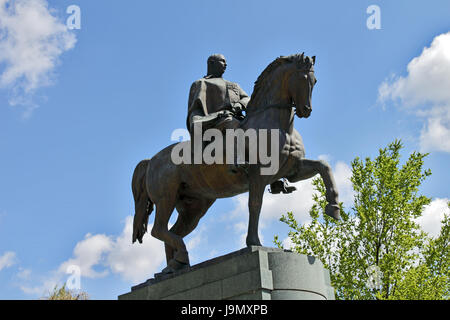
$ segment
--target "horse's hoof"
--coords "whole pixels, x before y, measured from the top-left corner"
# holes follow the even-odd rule
[[[177,272],[181,270],[187,269],[190,267],[189,264],[182,263],[173,259],[169,261],[168,266],[164,268],[161,272],[163,274],[171,274]]]
[[[164,268],[161,272],[163,274],[169,274],[174,273],[175,270],[172,267],[168,266]]]
[[[262,245],[259,239],[255,239],[251,240],[248,238],[247,237],[246,243],[248,247],[255,246],[262,246]]]
[[[173,259],[182,264],[186,264],[189,265],[189,256],[187,251],[184,251],[176,250]]]
[[[168,266],[163,270],[163,273],[165,269],[169,268],[169,273],[171,273],[189,268],[189,264],[184,263],[176,260],[177,259],[172,259],[168,262]]]
[[[326,214],[331,217],[335,219],[336,220],[340,220],[340,210],[339,205],[335,204],[327,204],[326,208],[325,209],[325,214]]]

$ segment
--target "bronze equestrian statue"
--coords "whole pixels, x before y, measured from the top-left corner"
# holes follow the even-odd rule
[[[194,125],[201,123],[203,132],[214,127],[224,132],[228,129],[236,129],[240,127],[240,121],[245,118],[243,113],[250,99],[243,89],[236,83],[228,81],[222,78],[227,66],[225,57],[221,54],[212,54],[207,61],[207,75],[191,84],[188,103],[188,110],[186,124],[191,136],[191,141],[193,141],[194,132]],[[272,193],[291,193],[297,188],[289,187],[285,181],[276,181],[269,186]],[[243,170],[247,173],[248,168],[248,164],[240,164],[236,163],[229,169],[234,171]]]
[[[246,106],[246,116],[244,120],[233,125],[243,130],[259,129],[279,130],[279,168],[273,175],[262,174],[263,163],[249,164],[247,172],[232,172],[227,164],[174,164],[171,157],[173,149],[179,144],[190,143],[190,141],[175,143],[165,148],[150,159],[142,160],[135,169],[132,180],[132,189],[135,202],[135,210],[132,243],[137,240],[141,243],[147,228],[149,216],[155,205],[156,213],[151,235],[165,243],[167,266],[162,272],[169,273],[189,267],[189,258],[183,238],[194,230],[200,220],[217,198],[231,197],[249,191],[249,220],[246,244],[261,246],[258,234],[258,225],[265,187],[281,179],[286,179],[291,182],[306,180],[320,173],[326,187],[326,196],[327,204],[325,214],[339,220],[339,207],[338,194],[330,166],[325,161],[305,159],[305,149],[300,135],[293,125],[295,115],[300,118],[308,118],[312,112],[311,101],[312,90],[316,82],[314,74],[315,57],[310,58],[302,54],[278,57],[263,71],[256,81],[252,95]],[[177,222],[168,230],[168,220],[176,207],[178,214]],[[188,126],[197,120],[202,121],[203,113],[196,119],[191,111],[187,121]],[[234,97],[242,101],[241,95]],[[239,105],[245,108],[245,102]]]

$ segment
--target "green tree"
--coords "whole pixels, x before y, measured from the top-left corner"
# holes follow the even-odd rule
[[[73,291],[66,288],[66,284],[65,284],[60,287],[56,285],[53,290],[53,292],[50,292],[48,296],[44,297],[45,300],[87,300],[90,298],[89,297],[87,293],[82,291],[78,292]]]
[[[427,300],[442,299],[448,299],[450,296],[450,235],[450,215],[446,214],[443,219],[441,229],[439,236],[435,239],[430,238],[423,251],[418,264],[407,271],[402,279],[397,284],[397,290],[388,298],[393,299],[423,299]],[[448,206],[450,209],[450,202]]]
[[[418,194],[419,185],[431,174],[430,170],[423,170],[423,160],[426,154],[416,152],[412,153],[404,164],[400,167],[400,151],[403,146],[398,140],[379,150],[379,155],[373,160],[356,158],[352,163],[352,183],[355,194],[353,207],[346,213],[341,203],[341,221],[337,222],[324,214],[326,205],[324,184],[320,178],[313,179],[313,184],[317,192],[314,196],[314,204],[310,211],[311,223],[299,226],[291,211],[279,219],[290,227],[289,236],[295,252],[316,256],[330,272],[337,299],[440,299],[449,297],[449,289],[448,216],[444,220],[440,236],[436,239],[431,239],[420,228],[415,219],[421,216],[424,206],[430,203],[431,199]],[[281,242],[275,236],[275,243],[281,247]]]

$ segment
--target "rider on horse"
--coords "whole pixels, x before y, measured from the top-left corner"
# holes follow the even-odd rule
[[[243,119],[243,114],[250,99],[248,95],[242,90],[238,84],[223,79],[222,76],[226,69],[227,64],[224,56],[220,54],[214,54],[209,57],[207,62],[208,66],[207,75],[193,83],[190,90],[188,106],[187,125],[189,131],[193,136],[193,130],[194,124],[201,123],[203,130],[210,128],[216,128],[221,130],[228,129],[236,129],[239,125],[239,119]]]
[[[192,138],[194,134],[194,125],[202,124],[202,131],[212,128],[220,129],[223,133],[226,129],[237,129],[241,122],[245,117],[243,113],[250,99],[244,90],[236,83],[225,80],[222,76],[226,69],[227,65],[225,58],[222,54],[212,54],[207,61],[207,75],[193,83],[190,89],[188,105],[188,111],[186,124]],[[271,193],[289,193],[296,189],[288,186],[286,180],[282,181],[277,181],[271,184]],[[247,164],[235,165],[235,168],[246,170]]]

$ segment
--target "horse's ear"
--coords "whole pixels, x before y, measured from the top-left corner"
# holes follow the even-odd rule
[[[313,66],[315,63],[316,56],[312,56]]]
[[[304,61],[304,52],[303,52],[300,57],[300,60],[303,61]]]

